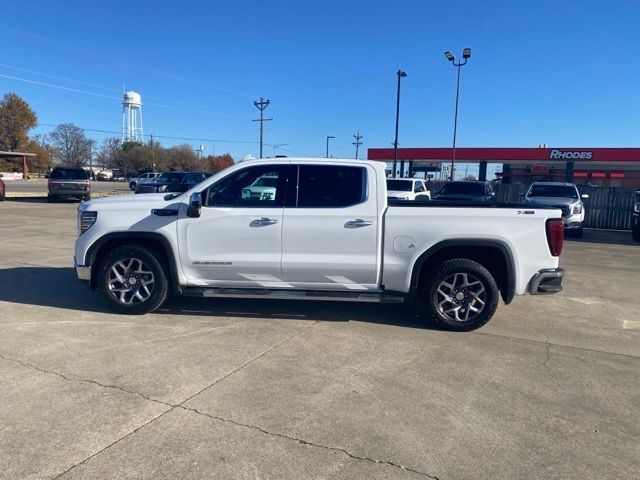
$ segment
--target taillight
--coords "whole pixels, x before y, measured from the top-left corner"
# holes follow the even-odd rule
[[[88,180],[86,180],[85,185],[86,189],[88,190],[90,187],[90,181]]]
[[[564,225],[562,219],[548,219],[546,225],[547,240],[551,255],[556,257],[560,255],[562,251],[563,247],[564,239]]]
[[[52,182],[51,178],[49,178],[48,181],[48,188],[50,189]]]

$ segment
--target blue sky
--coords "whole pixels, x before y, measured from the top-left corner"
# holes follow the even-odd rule
[[[366,148],[390,146],[393,140],[396,71],[399,67],[409,73],[402,86],[400,147],[447,146],[451,143],[456,71],[442,55],[446,49],[458,54],[466,47],[472,47],[473,57],[463,69],[458,146],[480,146],[638,146],[640,87],[639,2],[561,1],[376,2],[372,1],[234,1],[204,2],[75,2],[5,2],[0,23],[0,93],[17,92],[31,104],[43,124],[71,122],[85,128],[120,131],[122,85],[142,93],[145,132],[167,136],[254,142],[259,138],[253,101],[262,95],[272,101],[265,114],[275,119],[265,124],[265,143],[286,145],[287,154],[324,155],[326,135],[333,135],[332,154],[353,157],[352,136],[359,128]],[[257,144],[190,141],[193,146],[205,143],[206,153],[257,154]],[[93,95],[29,83],[25,80],[81,90]],[[99,141],[110,134],[87,132]],[[185,142],[163,139],[165,145]],[[52,127],[42,125],[38,132],[50,131]]]

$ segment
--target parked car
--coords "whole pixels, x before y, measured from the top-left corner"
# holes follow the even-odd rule
[[[633,208],[632,229],[632,236],[634,241],[640,242],[640,190],[635,192],[635,200]]]
[[[155,172],[148,172],[140,175],[136,177],[129,179],[129,188],[133,191],[135,191],[138,185],[149,183],[153,182],[160,174]]]
[[[387,178],[386,182],[387,190],[387,197],[390,199],[408,200],[425,199],[431,199],[431,193],[427,188],[425,181],[421,179],[407,178]]]
[[[4,201],[6,197],[6,185],[3,179],[1,173],[0,176],[0,201]]]
[[[136,194],[147,193],[176,192],[184,192],[190,189],[195,185],[202,182],[207,178],[207,174],[196,172],[167,172],[159,175],[154,179],[147,183],[143,183],[138,186],[135,191]]]
[[[245,199],[274,199],[278,182],[278,175],[263,175],[257,179],[250,185],[242,190],[242,198]]]
[[[62,167],[56,167],[49,173],[48,186],[48,201],[51,202],[59,198],[67,198],[71,197],[76,198],[81,201],[86,201],[90,200],[91,194],[91,182],[87,171],[82,168]]]
[[[280,298],[400,303],[415,298],[432,319],[453,330],[470,330],[485,324],[493,315],[501,297],[508,305],[516,295],[561,292],[564,273],[558,259],[563,246],[563,223],[558,209],[531,206],[523,216],[522,207],[499,202],[472,205],[429,202],[388,202],[384,165],[374,161],[299,159],[248,160],[229,167],[183,194],[110,197],[82,204],[77,215],[80,234],[75,245],[75,267],[79,279],[88,286],[99,291],[111,309],[128,314],[143,314],[157,309],[170,294],[209,297]],[[277,177],[275,197],[244,197],[243,191],[264,176]]]
[[[524,196],[524,202],[528,204],[542,205],[558,207],[562,210],[562,218],[564,223],[565,231],[579,237],[583,236],[583,227],[585,215],[585,208],[582,200],[590,197],[586,194],[580,194],[576,185],[571,183],[555,182],[534,182],[529,188],[527,192]]]
[[[494,201],[495,194],[492,182],[488,181],[451,181],[444,184],[440,191],[432,197],[434,200],[460,202],[489,202]]]

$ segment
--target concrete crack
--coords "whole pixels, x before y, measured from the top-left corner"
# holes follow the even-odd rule
[[[59,377],[67,381],[93,384],[105,388],[114,389],[129,394],[136,395],[146,400],[158,403],[170,407],[175,407],[175,405],[143,395],[142,393],[124,388],[116,385],[104,384],[94,380],[69,377],[61,373],[55,371],[44,369],[33,364],[8,357],[0,354],[0,358],[6,361],[21,365],[25,367],[30,368],[42,373],[54,375]]]
[[[545,342],[546,347],[545,349],[546,357],[543,364],[548,376],[552,376],[551,373],[549,365],[550,361],[550,347],[551,345],[548,340],[546,341]]]
[[[179,408],[207,417],[211,419],[241,427],[248,428],[269,436],[280,438],[296,442],[300,444],[331,451],[342,453],[353,459],[363,461],[379,464],[401,469],[406,471],[420,475],[433,480],[440,480],[439,477],[390,461],[384,460],[380,460],[369,457],[365,457],[357,455],[341,447],[335,447],[318,444],[300,438],[294,437],[280,433],[270,432],[260,427],[213,415],[200,411],[194,408],[178,405]]]

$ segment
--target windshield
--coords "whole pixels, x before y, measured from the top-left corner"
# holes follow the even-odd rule
[[[55,169],[51,172],[50,177],[52,179],[75,180],[87,180],[88,178],[87,173],[82,169]]]
[[[180,183],[184,175],[182,173],[172,172],[168,172],[162,174],[157,177],[157,181],[159,182],[170,183]]]
[[[452,182],[444,185],[440,192],[444,194],[465,195],[484,196],[485,193],[484,188],[484,184],[480,183],[464,182]]]
[[[412,191],[413,185],[413,181],[399,180],[391,180],[387,179],[387,190],[394,191],[405,191],[409,192]]]
[[[273,187],[273,188],[277,187],[278,181],[277,177],[261,177],[254,182],[252,186],[265,187]]]
[[[569,198],[577,199],[578,197],[576,190],[573,186],[567,185],[533,185],[530,190],[527,196],[530,197],[546,197]]]

